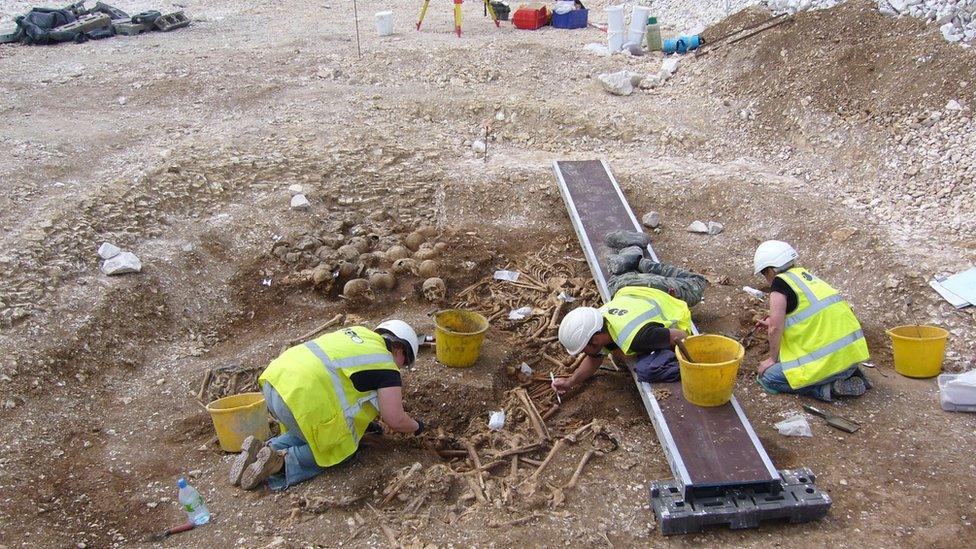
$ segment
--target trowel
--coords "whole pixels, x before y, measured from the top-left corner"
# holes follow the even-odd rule
[[[861,426],[855,421],[847,419],[819,409],[809,405],[803,405],[804,410],[808,412],[824,419],[828,425],[848,433],[855,433]]]

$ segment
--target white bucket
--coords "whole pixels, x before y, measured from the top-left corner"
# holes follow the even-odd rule
[[[375,14],[375,20],[377,32],[380,37],[389,36],[393,34],[393,11],[382,11]]]
[[[608,37],[608,49],[611,54],[621,51],[624,43],[624,31],[608,31],[607,35]]]
[[[612,6],[604,9],[605,12],[608,18],[608,32],[621,32],[625,29],[623,6]]]
[[[651,8],[647,6],[634,5],[633,9],[629,29],[627,36],[627,42],[637,44],[641,44],[646,31],[647,23]]]

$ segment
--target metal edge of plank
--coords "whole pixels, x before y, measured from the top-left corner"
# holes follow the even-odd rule
[[[730,402],[753,445],[763,462],[772,479],[778,481],[781,477],[758,438],[756,433],[733,393]],[[644,232],[623,193],[606,160],[600,159],[602,164],[622,203],[627,211],[635,229],[640,232]],[[647,247],[654,261],[660,261],[649,243]],[[699,334],[697,327],[692,321],[692,329],[695,334]]]
[[[774,466],[770,458],[759,440],[755,431],[738,402],[734,394],[733,394],[730,401],[749,437],[774,481],[782,481],[780,473]]]
[[[660,441],[674,477],[686,486],[691,484],[690,475],[677,447],[655,397],[650,390],[650,384],[639,382],[632,370],[633,379]],[[601,294],[608,301],[606,282],[579,215],[559,166],[559,160],[553,160],[553,169],[557,178],[560,193],[569,211],[571,222],[575,230]],[[623,196],[605,161],[601,160],[605,170],[622,200]],[[627,211],[633,220],[633,212],[624,200]],[[653,250],[648,246],[649,250],[653,257]]]

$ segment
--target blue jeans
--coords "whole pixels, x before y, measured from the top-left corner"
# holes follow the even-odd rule
[[[264,383],[262,389],[269,411],[288,430],[283,434],[272,438],[267,442],[274,450],[288,450],[285,459],[284,473],[271,476],[268,481],[269,488],[274,491],[279,491],[312,478],[323,472],[325,468],[319,466],[292,413],[281,396],[270,383]]]
[[[846,379],[857,370],[858,364],[853,365],[849,368],[825,379],[819,383],[796,389],[792,388],[783,372],[782,363],[777,363],[764,371],[757,381],[770,392],[797,394],[803,396],[809,396],[827,402],[831,402],[831,385],[834,381]]]

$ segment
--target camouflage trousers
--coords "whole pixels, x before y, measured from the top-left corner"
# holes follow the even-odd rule
[[[619,289],[628,286],[639,286],[655,288],[684,301],[691,307],[699,303],[702,299],[707,282],[703,276],[665,263],[656,263],[646,260],[641,262],[640,272],[630,272],[611,276],[608,282],[608,288],[612,297]]]

